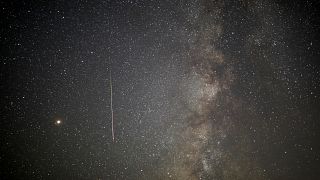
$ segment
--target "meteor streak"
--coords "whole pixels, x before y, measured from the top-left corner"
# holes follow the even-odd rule
[[[113,110],[113,99],[112,95],[113,97],[112,90],[112,77],[111,68],[110,71],[110,106],[111,112],[112,126],[111,124],[112,128],[112,135],[113,143],[115,139],[114,134],[114,125]]]

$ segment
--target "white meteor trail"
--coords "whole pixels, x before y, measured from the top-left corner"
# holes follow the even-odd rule
[[[112,135],[113,143],[115,139],[114,134],[114,125],[113,110],[113,101],[112,97],[113,99],[112,86],[112,77],[111,68],[110,71],[110,105],[111,113],[112,127]]]

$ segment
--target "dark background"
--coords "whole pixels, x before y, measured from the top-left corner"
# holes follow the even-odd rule
[[[179,101],[188,101],[179,85],[193,65],[189,61],[196,53],[190,56],[189,41],[187,37],[204,24],[216,19],[223,32],[212,43],[216,49],[224,54],[225,64],[215,68],[222,73],[230,68],[234,79],[228,96],[236,98],[238,109],[231,113],[222,108],[215,111],[222,117],[227,114],[233,119],[231,123],[234,128],[229,132],[222,149],[225,154],[236,154],[237,148],[232,150],[233,144],[239,143],[240,147],[250,147],[246,151],[249,163],[255,161],[259,178],[253,176],[249,173],[245,175],[215,175],[209,176],[219,179],[272,179],[320,179],[320,66],[319,62],[320,44],[319,31],[320,27],[318,1],[224,1],[220,1],[216,4],[205,1],[23,1],[1,1],[0,5],[1,9],[0,35],[1,123],[0,179],[150,179],[154,173],[162,173],[167,165],[166,159],[172,153],[176,143],[171,132],[183,129],[183,106]],[[111,133],[109,71],[112,70],[116,143],[112,143]],[[194,12],[202,11],[198,4],[210,9],[222,11],[218,17],[197,20],[198,24],[192,24]],[[179,179],[178,175],[172,177],[159,175],[158,179]],[[225,98],[220,98],[221,107],[228,108]],[[59,118],[63,122],[59,125],[55,124]],[[244,138],[247,143],[240,143]],[[194,46],[202,46],[194,42]]]

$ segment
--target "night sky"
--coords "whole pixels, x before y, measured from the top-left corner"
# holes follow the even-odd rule
[[[0,1],[0,77],[1,81],[0,136],[0,179],[107,179],[149,180],[158,179],[195,180],[320,180],[320,16],[319,3],[311,1],[242,0],[238,1],[218,0],[136,1],[132,0],[88,1],[73,0],[67,1]],[[112,139],[111,96],[113,111],[115,140]]]

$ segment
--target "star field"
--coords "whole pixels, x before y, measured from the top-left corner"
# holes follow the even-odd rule
[[[212,1],[208,0],[182,1],[124,1],[56,1],[52,2],[36,1],[20,1],[0,2],[1,15],[0,32],[1,51],[0,55],[1,103],[1,130],[0,177],[4,179],[175,179],[179,180],[196,179],[232,180],[236,179],[253,180],[320,179],[320,153],[320,63],[319,11],[316,7],[319,3],[315,1],[294,2],[290,1]],[[111,75],[112,79],[112,98],[115,141],[112,137],[111,98]]]

